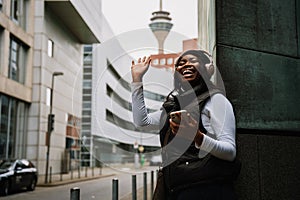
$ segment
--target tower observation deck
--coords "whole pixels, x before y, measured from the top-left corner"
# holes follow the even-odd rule
[[[160,7],[159,11],[156,11],[152,13],[151,24],[150,22],[149,26],[154,34],[158,41],[158,48],[159,48],[158,52],[159,54],[163,54],[164,52],[164,42],[171,29],[173,25],[171,22],[171,18],[169,17],[170,13],[162,10],[162,0],[160,0]]]

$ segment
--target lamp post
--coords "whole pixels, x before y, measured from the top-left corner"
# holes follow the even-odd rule
[[[52,77],[52,79],[50,91],[51,98],[50,99],[50,112],[48,116],[48,120],[47,133],[46,138],[47,136],[47,147],[46,158],[45,183],[48,183],[48,175],[49,161],[50,145],[51,133],[54,127],[54,114],[52,114],[53,97],[53,93],[54,81],[55,76],[62,76],[63,74],[63,72],[53,72]]]

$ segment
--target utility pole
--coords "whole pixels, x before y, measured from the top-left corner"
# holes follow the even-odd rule
[[[52,75],[51,89],[49,90],[51,91],[50,96],[51,94],[50,103],[50,112],[48,116],[48,120],[47,133],[46,138],[47,136],[47,144],[46,161],[45,178],[45,183],[48,183],[48,177],[49,159],[50,149],[51,133],[54,129],[54,124],[55,118],[54,120],[55,115],[52,113],[53,101],[53,94],[54,80],[55,76],[62,76],[63,74],[63,72],[54,72]]]

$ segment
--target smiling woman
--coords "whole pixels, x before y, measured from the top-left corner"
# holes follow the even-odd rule
[[[210,80],[214,70],[214,68],[211,57],[208,53],[202,50],[189,50],[182,53],[177,60],[175,64],[174,81],[174,88],[167,97],[160,110],[154,113],[148,113],[145,107],[143,92],[143,77],[148,70],[151,63],[151,57],[147,57],[139,58],[137,62],[132,61],[131,71],[132,77],[132,101],[133,117],[135,125],[150,127],[154,125],[159,125],[160,129],[160,140],[162,148],[162,162],[164,178],[164,183],[167,199],[175,200],[186,199],[235,199],[233,187],[233,182],[239,173],[240,168],[240,164],[235,158],[236,154],[235,133],[235,118],[232,106],[221,90],[216,87]],[[180,110],[186,110],[185,115],[180,121],[174,121],[170,114]]]

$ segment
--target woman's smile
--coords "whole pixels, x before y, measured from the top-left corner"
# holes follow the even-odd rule
[[[183,80],[188,81],[192,81],[196,79],[200,74],[199,75],[198,69],[200,64],[197,58],[193,55],[186,55],[184,56],[183,56],[176,67],[176,71],[180,74]]]

